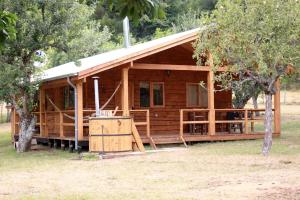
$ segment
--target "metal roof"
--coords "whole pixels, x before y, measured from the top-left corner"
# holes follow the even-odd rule
[[[111,63],[115,63],[118,61],[123,61],[132,58],[140,52],[144,53],[148,51],[152,51],[153,48],[162,46],[166,43],[166,47],[170,42],[178,42],[192,36],[196,36],[200,30],[200,28],[191,30],[171,35],[161,38],[157,39],[147,42],[135,45],[128,48],[123,48],[114,50],[96,55],[89,57],[80,59],[75,62],[71,62],[64,64],[48,69],[44,71],[42,77],[42,81],[47,82],[45,81],[55,80],[63,78],[70,76],[78,76],[82,72],[96,68],[98,69],[102,67],[105,67]]]

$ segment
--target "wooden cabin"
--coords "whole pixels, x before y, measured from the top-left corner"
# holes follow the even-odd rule
[[[192,141],[219,141],[263,138],[264,134],[259,123],[263,123],[263,117],[254,114],[265,109],[232,109],[232,91],[219,91],[213,81],[214,74],[209,65],[213,61],[203,62],[203,66],[196,66],[196,62],[193,58],[193,44],[198,36],[199,29],[195,29],[125,48],[115,50],[79,60],[79,62],[71,62],[46,70],[43,77],[43,81],[39,91],[39,109],[34,112],[38,120],[36,127],[35,138],[47,140],[75,141],[74,134],[75,128],[74,117],[76,111],[78,118],[78,140],[80,145],[88,144],[89,136],[89,119],[95,112],[94,76],[99,77],[99,87],[100,107],[107,112],[114,111],[116,116],[132,117],[142,143],[150,144],[155,149],[157,144],[180,143],[186,143]],[[274,136],[280,136],[280,105],[279,92],[277,92],[274,99]],[[18,117],[15,113],[12,117],[12,135],[18,134]],[[74,110],[74,91],[68,82],[68,78],[75,86],[77,91],[78,110]],[[239,113],[239,117],[230,118],[231,113]],[[201,86],[199,82],[203,82],[207,85],[206,89]],[[220,68],[219,73],[225,70]]]

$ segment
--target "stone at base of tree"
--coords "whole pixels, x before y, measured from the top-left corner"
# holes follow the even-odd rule
[[[38,146],[36,138],[33,138],[31,141],[31,150],[37,150],[38,148]]]
[[[38,148],[38,146],[36,138],[33,138],[31,141],[31,150],[37,150]],[[14,147],[17,151],[19,144],[19,142],[14,142]]]

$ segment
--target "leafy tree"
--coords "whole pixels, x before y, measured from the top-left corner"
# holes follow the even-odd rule
[[[9,40],[15,39],[16,33],[15,27],[17,18],[15,14],[5,11],[0,11],[0,50],[3,48],[6,41]]]
[[[300,58],[300,1],[294,0],[254,0],[250,1],[246,0],[220,0],[215,9],[211,15],[207,15],[202,23],[207,26],[206,30],[200,33],[195,55],[199,59],[202,52],[209,50],[213,57],[215,68],[225,64],[229,65],[227,75],[232,76],[238,74],[242,74],[246,76],[241,81],[249,80],[253,81],[260,86],[265,95],[265,136],[262,151],[263,155],[268,155],[272,144],[272,96],[277,92],[275,85],[276,81],[285,76],[288,65],[299,66]]]
[[[75,61],[81,58],[88,57],[94,55],[116,48],[118,45],[110,41],[111,37],[111,34],[109,30],[106,26],[101,31],[101,26],[93,20],[85,22],[89,25],[78,31],[78,36],[74,38],[67,35],[65,37],[69,38],[66,42],[64,50],[55,48],[50,48],[46,53],[47,57],[47,61],[46,63],[48,68],[62,64],[72,61]]]
[[[55,48],[67,52],[69,49],[68,42],[72,41],[76,38],[81,37],[84,32],[90,30],[86,27],[90,24],[88,22],[91,17],[93,10],[86,5],[80,4],[72,0],[55,0],[51,1],[41,0],[33,0],[11,1],[1,1],[0,6],[4,8],[8,11],[16,14],[18,18],[16,25],[16,39],[13,41],[8,41],[7,46],[1,53],[0,58],[0,99],[12,104],[20,117],[19,145],[17,151],[22,152],[29,150],[35,124],[36,120],[32,113],[36,106],[37,92],[39,85],[40,70],[34,66],[34,62],[39,58],[35,55],[37,51],[45,51],[50,48]],[[83,44],[82,43],[74,44],[74,46]]]

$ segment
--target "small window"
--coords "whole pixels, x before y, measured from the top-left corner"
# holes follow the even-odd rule
[[[140,107],[150,107],[150,86],[149,82],[140,82]]]
[[[74,89],[71,87],[68,86],[64,88],[64,109],[73,108],[74,108]]]
[[[187,107],[198,107],[207,108],[208,106],[208,99],[207,90],[200,85],[196,83],[188,83],[187,86]]]
[[[152,105],[155,106],[164,106],[164,84],[162,83],[152,83]]]

